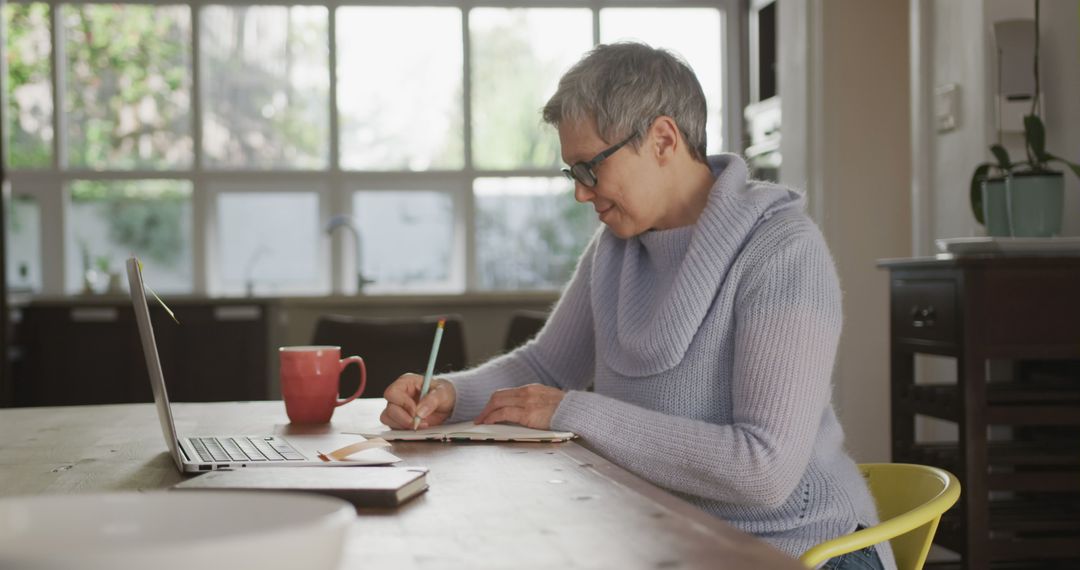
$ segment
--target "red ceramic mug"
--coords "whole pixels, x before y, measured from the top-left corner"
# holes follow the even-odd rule
[[[337,346],[291,346],[279,348],[281,387],[287,414],[292,423],[328,423],[336,407],[352,401],[362,393],[366,383],[366,369],[363,359],[358,356],[340,357],[341,348]],[[359,387],[353,395],[343,400],[338,400],[340,374],[349,363],[355,363],[360,367],[361,377]]]

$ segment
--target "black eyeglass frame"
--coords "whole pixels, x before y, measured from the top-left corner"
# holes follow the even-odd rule
[[[604,160],[612,155],[636,137],[636,132],[624,140],[602,151],[589,161],[580,161],[574,164],[569,168],[562,168],[561,171],[568,179],[576,181],[589,188],[595,187],[598,182],[598,178],[593,169]]]

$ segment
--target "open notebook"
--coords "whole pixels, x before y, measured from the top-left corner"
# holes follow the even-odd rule
[[[390,441],[508,441],[531,442],[561,442],[577,437],[571,432],[539,430],[516,425],[499,424],[477,425],[468,421],[459,423],[443,425],[417,430],[373,430],[361,432],[365,437],[378,437]]]

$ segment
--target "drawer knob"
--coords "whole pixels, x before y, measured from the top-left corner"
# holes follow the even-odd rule
[[[916,328],[929,328],[934,326],[936,321],[936,311],[933,305],[928,305],[924,307],[913,305],[911,311],[912,326]]]

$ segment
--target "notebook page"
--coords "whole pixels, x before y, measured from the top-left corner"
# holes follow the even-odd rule
[[[443,425],[417,430],[365,430],[360,433],[367,437],[380,437],[390,441],[440,440],[450,439],[510,441],[561,441],[573,438],[574,433],[532,429],[518,425],[498,424],[477,425],[467,421],[459,423]]]

